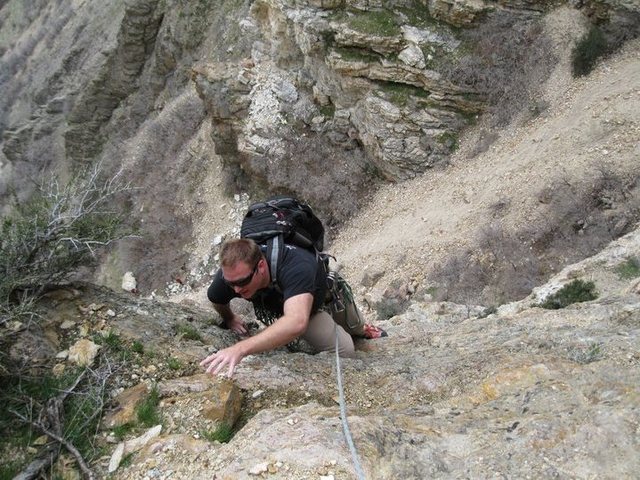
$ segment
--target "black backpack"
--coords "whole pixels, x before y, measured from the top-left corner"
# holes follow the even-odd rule
[[[354,301],[351,288],[346,281],[336,272],[330,272],[329,265],[329,259],[335,257],[323,252],[324,244],[324,228],[322,223],[316,216],[308,205],[300,202],[294,198],[286,196],[277,196],[262,202],[258,202],[249,206],[241,225],[241,238],[249,238],[261,245],[266,245],[266,257],[270,267],[272,287],[281,291],[277,283],[277,261],[283,254],[284,244],[292,244],[309,250],[315,254],[318,261],[327,274],[327,288],[331,298],[329,305],[332,316],[343,315],[348,324],[347,311],[355,311],[357,316],[356,321],[360,321],[359,313]],[[354,304],[354,309],[348,309],[348,304]]]
[[[313,212],[310,206],[300,202],[294,198],[286,196],[277,196],[262,202],[258,202],[250,205],[242,223],[240,237],[252,239],[259,244],[264,244],[270,239],[277,236],[282,236],[283,242],[295,245],[314,251],[322,251],[324,246],[324,228],[322,223]]]
[[[313,212],[310,206],[288,196],[276,196],[264,201],[255,203],[249,206],[241,225],[240,237],[254,240],[258,244],[267,246],[266,255],[270,265],[272,280],[274,284],[277,277],[277,263],[282,254],[285,244],[291,244],[307,249],[316,254],[319,259],[324,246],[324,226],[317,216]]]

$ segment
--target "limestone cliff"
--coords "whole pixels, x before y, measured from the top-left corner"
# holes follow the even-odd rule
[[[460,133],[500,96],[519,104],[514,108],[498,107],[502,113],[541,108],[524,90],[515,89],[506,97],[499,86],[514,77],[525,85],[543,81],[554,53],[543,57],[532,54],[547,47],[538,24],[550,5],[548,1],[460,1],[226,0],[220,3],[167,0],[136,0],[101,2],[87,0],[11,1],[2,3],[0,99],[0,194],[6,209],[13,191],[24,200],[34,187],[31,180],[55,170],[64,176],[98,160],[110,171],[123,166],[141,192],[133,200],[132,224],[136,222],[146,236],[145,242],[121,247],[105,264],[100,281],[117,286],[117,273],[133,264],[145,291],[160,288],[194,266],[183,247],[193,236],[192,217],[218,208],[206,196],[207,184],[203,172],[215,172],[227,193],[293,192],[316,205],[330,226],[345,221],[380,181],[409,179],[436,165],[446,164],[459,144]],[[586,2],[583,12],[600,22],[631,22],[638,13],[631,1]],[[492,62],[502,54],[507,60],[500,68]],[[477,51],[481,35],[490,40]],[[178,205],[192,205],[187,211]]]

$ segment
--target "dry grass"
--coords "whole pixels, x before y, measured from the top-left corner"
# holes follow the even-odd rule
[[[467,53],[461,57],[457,63],[445,68],[444,75],[453,83],[480,94],[486,98],[492,125],[505,125],[520,112],[527,109],[537,114],[544,106],[535,102],[536,87],[541,85],[550,73],[556,61],[552,53],[551,42],[544,34],[541,22],[536,18],[527,18],[502,11],[491,16],[477,28],[462,32],[463,45],[467,45]]]

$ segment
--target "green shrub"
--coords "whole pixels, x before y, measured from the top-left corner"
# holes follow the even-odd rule
[[[183,367],[182,362],[178,359],[174,357],[170,357],[167,361],[167,363],[168,367],[172,370],[179,370]]]
[[[320,106],[319,109],[320,113],[328,119],[330,119],[334,117],[335,111],[335,105],[331,104],[327,104],[329,105]]]
[[[95,438],[105,400],[105,390],[108,378],[111,373],[112,364],[103,365],[99,359],[97,368],[89,369],[68,369],[59,377],[49,374],[36,376],[18,375],[3,377],[0,386],[5,407],[0,414],[0,429],[11,433],[11,444],[16,447],[24,445],[23,452],[36,436],[42,435],[42,429],[33,425],[38,424],[46,429],[57,423],[61,428],[61,437],[68,443],[74,446],[85,460],[91,461],[102,454]],[[48,408],[55,403],[58,408]]]
[[[594,283],[590,281],[586,282],[580,279],[576,279],[562,287],[561,289],[548,297],[545,301],[538,304],[538,306],[547,309],[559,309],[564,308],[571,304],[594,300],[598,297]]]
[[[630,257],[624,262],[616,267],[616,271],[620,279],[632,279],[640,276],[640,260],[636,257]]]
[[[121,460],[119,468],[124,469],[132,465],[135,452],[131,452],[123,457],[122,462]]]
[[[158,390],[154,387],[144,401],[139,404],[136,410],[137,421],[142,425],[146,427],[151,427],[160,424],[162,419],[158,407],[160,398]]]
[[[408,105],[412,98],[422,98],[427,99],[430,93],[421,88],[396,82],[379,82],[380,90],[388,101],[400,107],[404,107]]]
[[[572,69],[574,77],[584,76],[591,72],[599,59],[609,53],[609,47],[605,37],[601,30],[597,26],[593,25],[590,29],[579,41],[572,51]]]
[[[459,147],[459,136],[457,132],[446,132],[441,134],[437,137],[437,141],[442,144],[446,146],[451,152],[455,152]]]
[[[8,460],[3,462],[0,466],[0,480],[10,480],[15,478],[20,471],[22,467],[21,462]]]
[[[175,327],[176,333],[186,340],[192,340],[201,341],[202,337],[196,328],[188,324],[183,323],[179,324]]]
[[[348,18],[348,25],[354,30],[373,35],[390,36],[399,35],[401,31],[395,19],[395,15],[391,12],[384,10],[382,11],[375,11],[361,12]]]
[[[98,448],[95,441],[94,435],[97,431],[100,418],[99,412],[101,412],[104,404],[104,392],[98,392],[94,389],[90,394],[74,394],[69,396],[65,405],[64,430],[63,434],[65,438],[79,450],[83,457],[89,459],[97,456]]]
[[[230,441],[233,436],[233,430],[231,426],[221,421],[213,431],[200,430],[200,435],[204,438],[212,442],[216,441],[222,443],[226,443]]]
[[[139,341],[134,341],[131,348],[133,352],[140,354],[143,354],[144,352],[144,345]]]
[[[112,430],[113,435],[119,440],[122,440],[127,435],[134,429],[134,425],[131,423],[125,423],[125,424],[114,427]]]
[[[588,346],[584,347],[576,347],[570,350],[568,355],[571,360],[581,364],[588,364],[599,360],[603,357],[602,342],[591,342]]]
[[[122,339],[119,334],[111,330],[105,335],[101,337],[103,339],[97,338],[98,342],[103,344],[116,354],[123,351],[124,347]]]
[[[21,306],[40,295],[47,287],[67,280],[78,268],[92,263],[96,249],[128,235],[122,226],[124,218],[113,211],[116,196],[131,189],[129,185],[122,183],[118,173],[110,179],[102,180],[100,168],[96,167],[90,171],[81,173],[65,185],[61,185],[56,177],[41,186],[29,201],[18,203],[0,222],[0,324],[22,315]]]
[[[132,357],[132,349],[130,350],[126,348],[125,342],[120,335],[112,330],[109,330],[109,332],[105,334],[94,334],[93,339],[96,344],[100,345],[116,358],[121,361],[128,362]]]

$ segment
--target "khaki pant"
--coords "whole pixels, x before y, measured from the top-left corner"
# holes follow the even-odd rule
[[[338,351],[340,356],[345,357],[353,357],[355,354],[354,342],[352,336],[362,336],[364,332],[364,320],[354,303],[345,303],[344,310],[330,314],[326,311],[321,310],[312,316],[310,319],[309,325],[303,337],[309,344],[319,352],[322,351],[335,352],[336,338],[336,331],[338,336]]]

